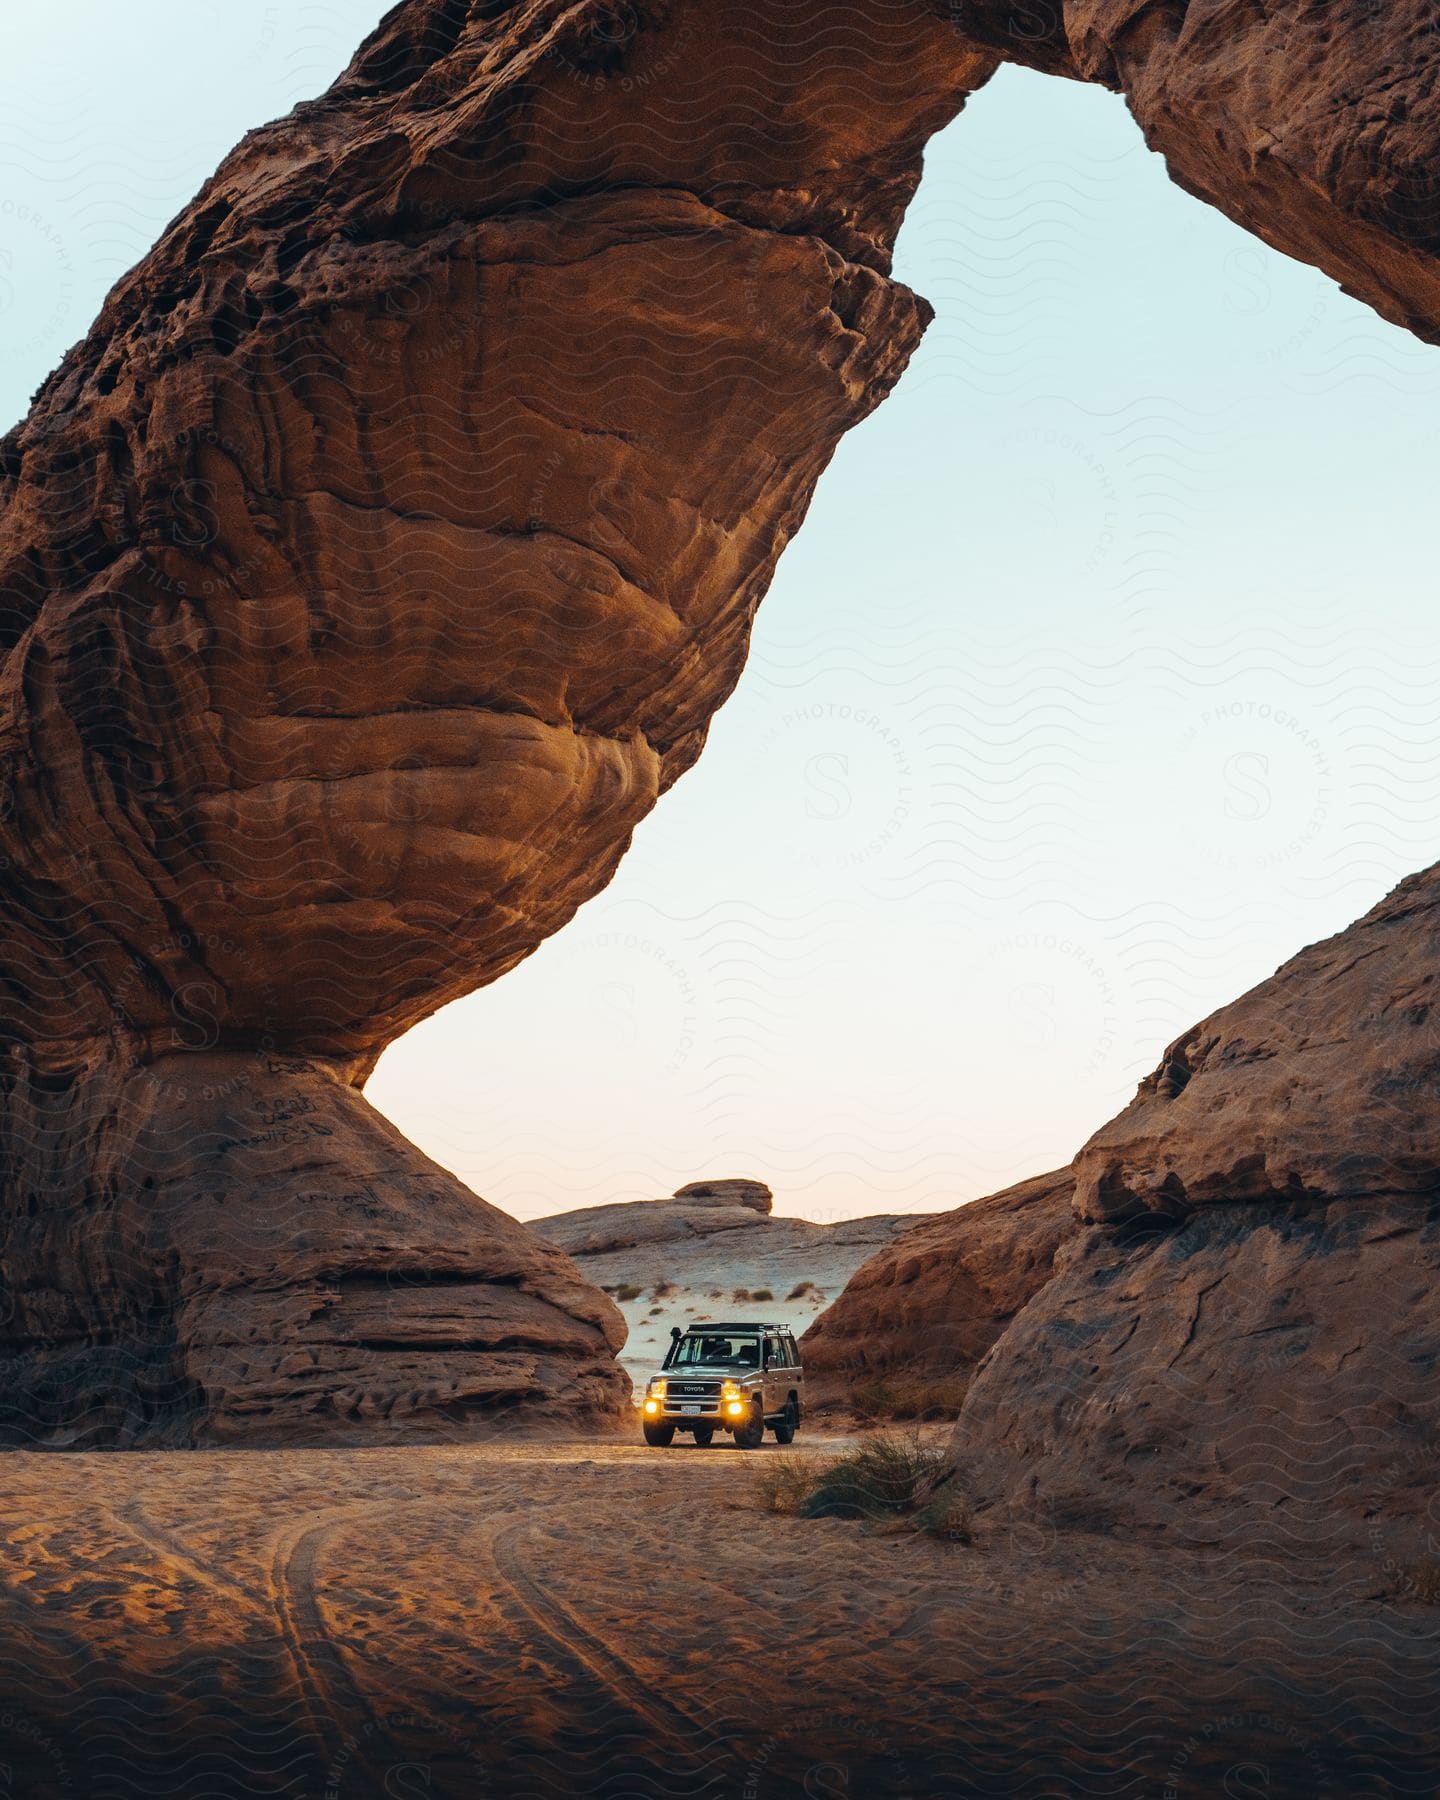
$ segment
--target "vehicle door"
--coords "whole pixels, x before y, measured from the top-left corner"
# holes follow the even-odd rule
[[[767,1416],[773,1416],[783,1409],[788,1388],[788,1371],[785,1365],[785,1354],[777,1333],[766,1333],[764,1355],[764,1408]]]
[[[782,1344],[785,1348],[790,1366],[787,1370],[787,1390],[793,1387],[797,1396],[797,1400],[803,1408],[804,1395],[803,1374],[799,1349],[792,1333],[788,1331],[781,1334]]]

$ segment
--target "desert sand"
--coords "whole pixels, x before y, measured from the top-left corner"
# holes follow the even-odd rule
[[[1003,1527],[970,1545],[758,1511],[753,1473],[779,1450],[656,1450],[617,1438],[514,1445],[7,1457],[0,1620],[0,1761],[23,1798],[282,1795],[583,1796],[913,1796],[1336,1796],[1433,1793],[1440,1688],[1440,1610],[1396,1597],[1393,1572],[1367,1555],[1276,1570],[1244,1555]],[[807,1436],[795,1453],[820,1458],[839,1443]]]

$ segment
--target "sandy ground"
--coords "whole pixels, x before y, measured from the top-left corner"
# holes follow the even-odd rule
[[[0,1597],[0,1794],[7,1800],[159,1796],[734,1797],[1137,1796],[1344,1796],[1440,1793],[1440,1610],[1387,1602],[1375,1566],[1288,1572],[1090,1538],[1049,1541],[1027,1526],[971,1546],[757,1511],[752,1474],[776,1448],[653,1451],[628,1441],[463,1447],[84,1456],[12,1454],[0,1461],[4,1563]],[[805,1456],[836,1448],[811,1437]]]

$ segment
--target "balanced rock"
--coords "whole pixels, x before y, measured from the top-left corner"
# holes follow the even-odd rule
[[[608,881],[636,823],[693,759],[743,664],[753,612],[841,434],[885,397],[918,341],[928,309],[886,272],[926,139],[996,64],[915,0],[854,20],[710,0],[668,8],[411,0],[393,9],[328,95],[249,135],[111,297],[0,448],[0,979],[3,990],[0,1387],[12,1440],[119,1443],[481,1430],[522,1417],[617,1415],[621,1317],[551,1246],[497,1214],[389,1132],[356,1092],[386,1043],[437,1007],[512,968]]]
[[[770,1215],[773,1205],[773,1191],[764,1183],[742,1178],[697,1181],[678,1188],[672,1198],[676,1201],[721,1206],[742,1206],[764,1215]]]
[[[0,449],[0,973],[6,994],[0,1195],[1,1385],[17,1430],[58,1442],[102,1413],[112,1442],[281,1430],[266,1369],[314,1371],[310,1301],[329,1274],[456,1279],[476,1292],[400,1335],[357,1326],[344,1363],[308,1389],[306,1429],[351,1433],[400,1416],[417,1429],[478,1429],[509,1409],[513,1323],[479,1288],[524,1279],[566,1317],[530,1377],[555,1411],[623,1393],[607,1358],[617,1321],[538,1243],[449,1185],[444,1239],[404,1227],[450,1179],[390,1139],[386,1199],[366,1196],[376,1122],[356,1093],[386,1043],[439,1006],[508,971],[605,884],[654,799],[692,764],[743,665],[754,611],[840,437],[886,396],[920,338],[929,309],[888,274],[926,143],[1006,56],[1121,87],[1180,181],[1427,336],[1440,327],[1434,106],[1437,38],[1424,0],[1337,17],[1325,0],[1177,6],[1165,0],[964,1],[758,8],[744,1],[403,0],[325,96],[250,134],[112,295]],[[212,1279],[203,1195],[224,1190],[234,1231],[258,1250],[226,1265],[227,1292],[276,1297],[262,1327],[197,1304]],[[276,1150],[258,1187],[230,1183],[228,1159],[256,1138]],[[265,1348],[253,1412],[232,1331]],[[318,1205],[306,1104],[322,1116],[327,1201]],[[143,1400],[130,1375],[154,1369],[174,1403]],[[395,1222],[387,1249],[363,1229],[371,1205]],[[442,1378],[420,1380],[422,1337]]]

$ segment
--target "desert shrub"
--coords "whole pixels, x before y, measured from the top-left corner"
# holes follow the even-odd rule
[[[803,1280],[795,1285],[787,1296],[788,1301],[798,1300],[815,1291],[815,1283],[810,1280]]]
[[[852,1388],[849,1395],[851,1409],[859,1419],[869,1421],[893,1417],[894,1393],[889,1384],[876,1378],[856,1383]]]
[[[641,1296],[642,1290],[638,1285],[627,1283],[621,1283],[610,1290],[618,1302],[633,1302]]]
[[[750,1301],[752,1297],[749,1290],[743,1287],[736,1287],[732,1292],[732,1300],[738,1303],[742,1303]]]
[[[871,1520],[916,1512],[930,1502],[946,1469],[944,1454],[939,1449],[922,1445],[914,1437],[876,1436],[828,1465],[819,1474],[799,1509],[806,1518],[846,1518]]]
[[[965,1383],[955,1381],[932,1381],[900,1385],[895,1392],[893,1417],[898,1420],[932,1421],[937,1420],[952,1420],[958,1417],[965,1392]]]
[[[967,1544],[973,1540],[973,1505],[968,1495],[955,1484],[942,1482],[918,1513],[915,1522],[918,1529],[929,1536],[946,1541]]]
[[[649,1309],[647,1316],[653,1318],[663,1314],[664,1308],[659,1306],[654,1306]]]
[[[764,1287],[753,1291],[750,1297],[753,1302],[768,1302],[773,1301],[774,1297],[772,1290]]]
[[[662,1279],[652,1288],[651,1299],[658,1301],[663,1299],[675,1291],[675,1284],[668,1279]]]
[[[843,1456],[826,1461],[780,1452],[756,1460],[750,1476],[755,1497],[763,1511],[809,1519],[850,1519],[923,1534],[954,1545],[972,1542],[973,1508],[967,1493],[940,1449],[924,1445],[915,1436],[877,1435]]]
[[[770,1513],[794,1515],[800,1512],[814,1487],[823,1468],[812,1458],[794,1454],[778,1453],[755,1459],[751,1477],[753,1491],[762,1510]]]

